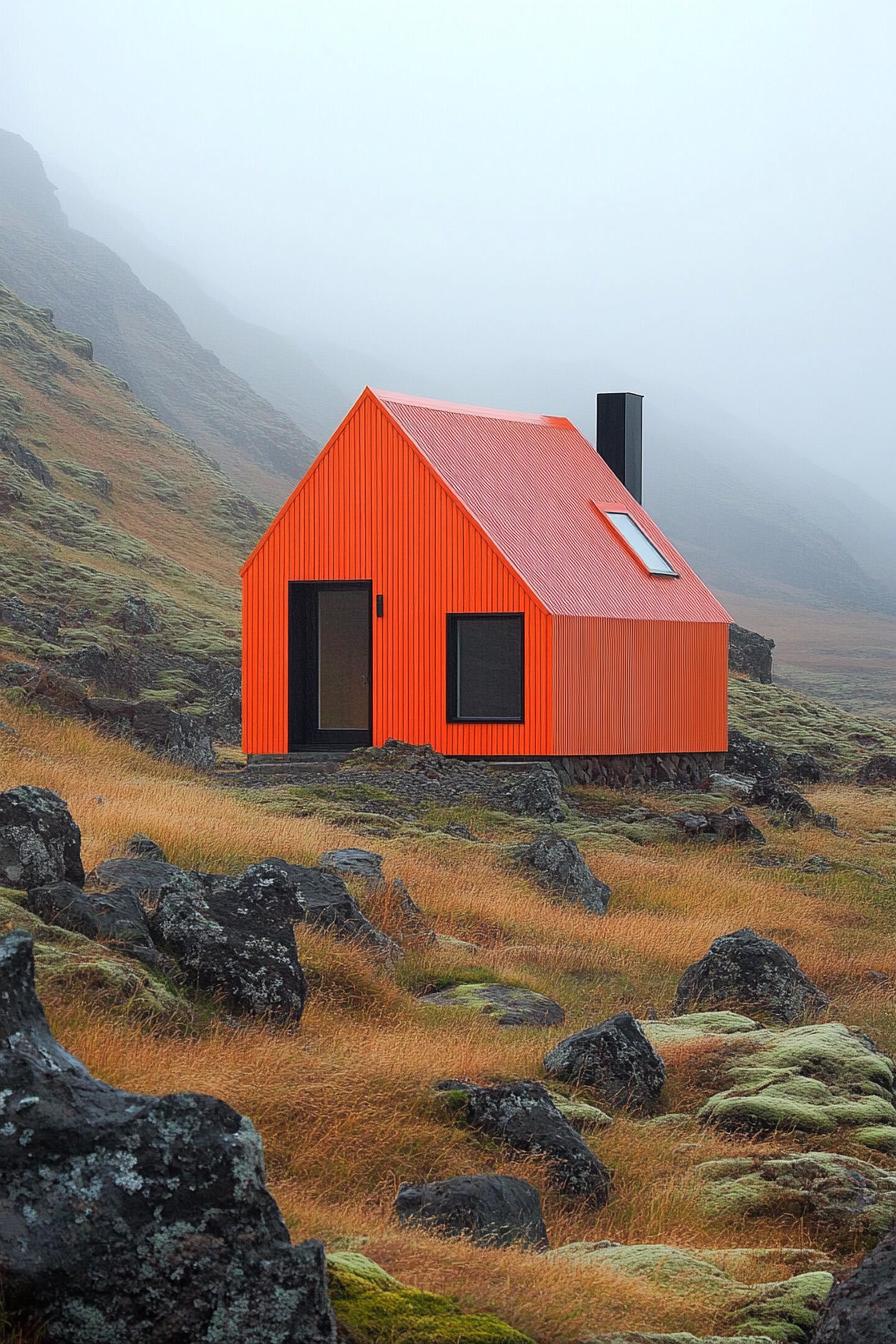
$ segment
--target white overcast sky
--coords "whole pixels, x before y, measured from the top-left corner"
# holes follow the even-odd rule
[[[462,396],[466,370],[478,396],[512,364],[536,370],[530,401],[538,404],[538,368],[567,362],[657,396],[670,389],[720,407],[769,440],[833,467],[896,501],[896,412],[893,407],[896,90],[895,0],[438,0],[280,2],[220,0],[6,0],[1,6],[0,124],[25,136],[46,159],[78,175],[93,195],[135,216],[162,251],[182,261],[242,315],[308,339],[328,339],[425,374],[423,390]]]

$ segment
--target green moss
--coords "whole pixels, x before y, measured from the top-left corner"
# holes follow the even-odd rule
[[[333,1252],[328,1257],[328,1272],[331,1301],[339,1327],[355,1344],[532,1344],[528,1337],[490,1314],[466,1314],[452,1299],[403,1285],[366,1257],[356,1252]]]
[[[779,1129],[794,1129],[827,1134],[842,1126],[860,1130],[868,1127],[896,1125],[896,1109],[892,1103],[893,1063],[841,1023],[828,1023],[762,1034],[763,1044],[751,1054],[738,1056],[725,1070],[732,1086],[710,1098],[700,1111],[700,1118],[726,1128],[764,1132]]]
[[[750,1018],[734,1012],[720,1011],[709,1011],[684,1014],[672,1020],[660,1021],[645,1021],[640,1024],[655,1047],[696,1039],[700,1037],[736,1035],[761,1031],[759,1024]]]
[[[33,938],[38,992],[53,995],[76,995],[134,1017],[175,1019],[188,1017],[189,1010],[186,1002],[161,980],[137,962],[120,957],[104,946],[78,934],[45,923],[21,905],[22,893],[0,887],[0,935],[16,929],[26,930]]]
[[[872,1149],[885,1153],[892,1156],[896,1156],[896,1125],[878,1125],[857,1129],[853,1136],[857,1141]]]
[[[782,754],[800,751],[811,751],[834,773],[851,774],[869,754],[868,741],[876,742],[875,751],[896,753],[896,725],[883,719],[853,714],[826,700],[810,698],[776,684],[767,685],[732,677],[729,687],[730,725],[751,736],[772,742]]]
[[[777,1283],[743,1283],[732,1275],[723,1262],[734,1253],[699,1253],[661,1244],[605,1245],[598,1243],[574,1243],[549,1254],[562,1259],[571,1259],[581,1264],[606,1267],[637,1282],[649,1281],[662,1287],[668,1294],[686,1299],[696,1296],[705,1301],[715,1302],[719,1313],[732,1331],[791,1344],[807,1344],[834,1278],[827,1271],[814,1269]],[[753,1253],[746,1249],[740,1253],[745,1269]]]
[[[551,1098],[558,1109],[575,1128],[602,1128],[612,1124],[612,1117],[596,1106],[590,1103],[577,1098],[567,1096],[553,1089],[547,1089]]]

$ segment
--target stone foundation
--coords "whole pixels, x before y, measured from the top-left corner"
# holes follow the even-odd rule
[[[725,752],[643,755],[552,757],[550,761],[557,771],[564,785],[600,785],[617,788],[632,787],[645,787],[659,783],[680,785],[692,788],[699,787],[711,773],[722,771],[725,760]]]

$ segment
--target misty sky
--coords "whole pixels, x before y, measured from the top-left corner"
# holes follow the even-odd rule
[[[161,250],[183,262],[239,313],[310,342],[335,341],[409,374],[410,390],[516,404],[552,412],[567,408],[544,402],[554,388],[624,386],[736,418],[776,451],[797,451],[869,485],[873,492],[896,503],[896,418],[891,391],[896,284],[893,267],[896,7],[891,0],[617,0],[484,0],[287,3],[198,0],[129,5],[111,0],[4,0],[0,124],[25,136],[48,161],[76,173],[94,196],[134,215]]]

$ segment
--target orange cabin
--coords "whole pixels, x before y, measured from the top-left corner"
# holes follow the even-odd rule
[[[729,616],[640,505],[640,398],[626,392],[598,397],[598,452],[567,419],[462,406],[365,389],[262,537],[243,568],[243,749],[252,756],[337,748],[399,739],[460,756],[591,756],[717,752],[727,748],[727,652]]]

